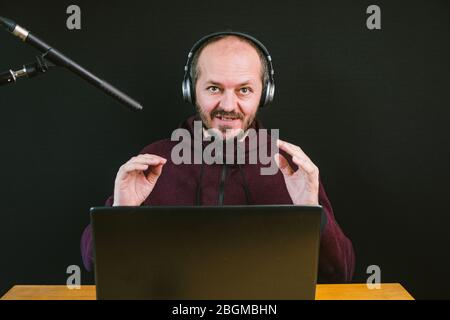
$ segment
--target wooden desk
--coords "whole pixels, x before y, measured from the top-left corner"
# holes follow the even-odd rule
[[[412,296],[397,282],[392,284],[382,284],[380,289],[368,289],[366,284],[357,284],[317,285],[316,296],[316,300],[414,300]],[[1,299],[4,300],[95,300],[96,297],[95,286],[83,286],[79,289],[70,290],[65,285],[39,285],[35,286],[25,285],[16,285],[7,292]]]

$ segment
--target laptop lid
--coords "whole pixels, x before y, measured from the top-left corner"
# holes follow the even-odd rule
[[[91,219],[93,227],[97,299],[172,299],[176,300],[211,299],[314,299],[317,275],[322,207],[316,206],[271,205],[267,206],[195,206],[109,207],[91,207]]]

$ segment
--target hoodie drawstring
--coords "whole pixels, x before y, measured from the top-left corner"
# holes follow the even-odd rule
[[[196,190],[196,201],[195,205],[197,206],[201,206],[201,196],[202,190],[201,185],[203,178],[204,168],[204,164],[202,160],[199,178]],[[242,168],[240,164],[238,164],[239,171],[241,175],[243,182],[243,187],[245,194],[246,202],[247,206],[251,204],[251,197],[247,181],[245,177],[245,175]]]
[[[238,164],[238,167],[242,177],[243,182],[243,186],[245,194],[247,206],[251,204],[251,200],[250,193],[245,175],[243,170],[240,164]]]
[[[203,177],[204,167],[204,163],[202,160],[201,166],[199,178],[196,191],[196,206],[200,206],[201,204],[201,185]]]

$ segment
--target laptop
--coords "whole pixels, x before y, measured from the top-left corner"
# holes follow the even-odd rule
[[[94,243],[95,275],[97,299],[215,300],[242,300],[315,299],[321,227],[325,224],[322,206],[266,205],[249,206],[153,206],[131,207],[95,207],[90,209]]]

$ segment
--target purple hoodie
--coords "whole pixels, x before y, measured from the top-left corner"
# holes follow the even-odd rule
[[[167,159],[157,183],[149,196],[142,205],[239,205],[248,204],[252,205],[293,204],[286,187],[283,175],[279,169],[275,175],[261,175],[260,169],[270,165],[254,164],[249,164],[249,153],[253,150],[246,137],[245,144],[245,164],[222,164],[174,164],[171,159],[172,148],[180,142],[167,139],[158,141],[145,147],[139,154],[149,153],[157,155]],[[319,258],[318,282],[325,283],[342,283],[351,281],[354,270],[354,253],[352,243],[345,235],[335,220],[332,208],[321,182],[319,188],[319,202],[322,206],[327,219],[326,225],[322,233]],[[89,224],[83,232],[81,243],[81,251],[84,264],[87,270],[92,270],[93,265],[92,228]],[[193,116],[183,122],[180,127],[188,130],[194,137],[194,120],[199,120],[198,116]],[[289,155],[280,149],[281,154],[288,160],[292,168],[296,171],[297,167],[292,161]],[[263,129],[258,121],[254,121],[250,127],[256,130]],[[106,200],[106,206],[112,206],[114,200],[112,196]],[[205,141],[199,145],[203,149],[211,142]],[[194,154],[196,144],[192,141],[191,147]],[[268,134],[267,143],[270,152],[270,138]],[[224,152],[224,160],[231,155]],[[233,159],[237,159],[236,150]]]

